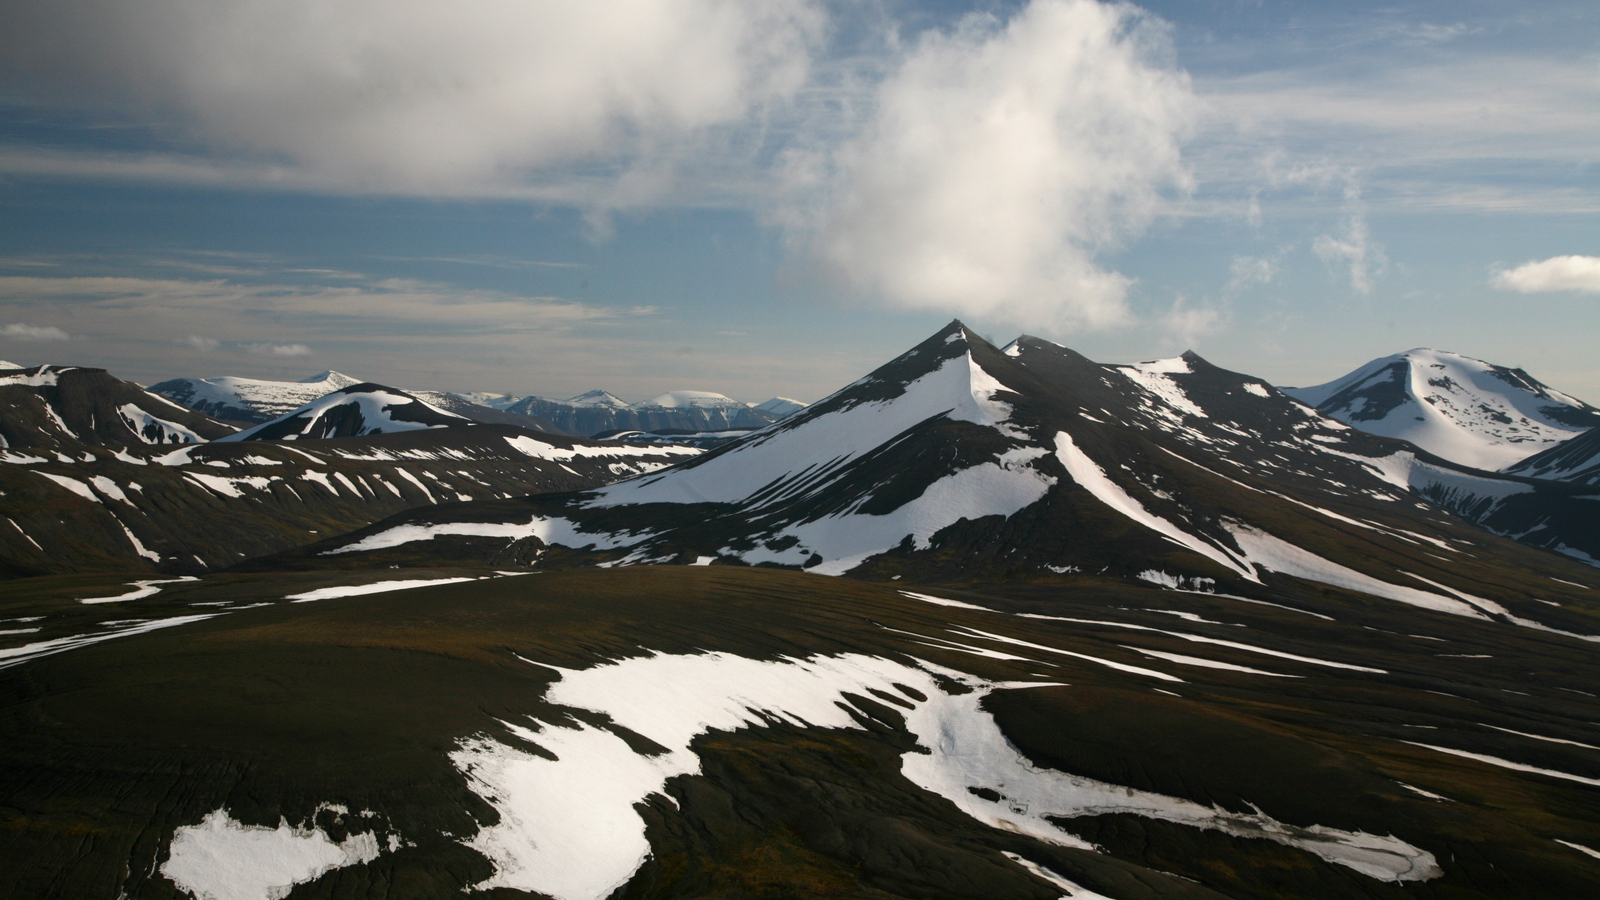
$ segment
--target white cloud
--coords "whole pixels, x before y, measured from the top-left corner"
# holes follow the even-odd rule
[[[1372,240],[1367,223],[1365,208],[1359,187],[1353,177],[1349,177],[1345,189],[1345,218],[1339,234],[1323,234],[1316,237],[1312,245],[1313,252],[1330,268],[1341,264],[1346,267],[1352,288],[1362,294],[1370,293],[1374,279],[1387,265],[1387,258],[1382,246]]]
[[[1191,306],[1182,295],[1176,297],[1170,309],[1160,317],[1160,326],[1168,337],[1181,343],[1191,350],[1203,336],[1217,331],[1221,328],[1224,318],[1222,312],[1215,308],[1207,306]]]
[[[1244,256],[1235,256],[1230,265],[1230,279],[1223,293],[1233,295],[1254,285],[1263,285],[1271,283],[1279,271],[1279,263],[1273,259]]]
[[[1161,189],[1187,185],[1178,145],[1190,125],[1194,103],[1187,76],[1169,65],[1166,35],[1161,25],[1129,5],[1107,5],[1089,0],[1035,0],[1008,22],[974,14],[953,32],[926,35],[877,89],[875,115],[867,129],[833,156],[835,193],[810,224],[809,250],[831,280],[850,291],[906,307],[943,310],[1058,332],[1128,323],[1128,277],[1097,266],[1095,252],[1143,228],[1162,206]]]
[[[296,343],[290,344],[250,343],[240,345],[241,349],[253,354],[268,356],[288,357],[307,356],[311,354],[311,350],[307,345]]]
[[[213,338],[196,335],[189,335],[180,342],[202,353],[207,353],[217,350],[221,342]]]
[[[263,3],[252,0],[80,0],[10,6],[0,19],[0,53],[27,93],[65,103],[92,103],[125,111],[137,109],[186,125],[203,146],[231,149],[294,181],[307,177],[347,188],[449,193],[516,182],[541,167],[664,158],[669,147],[712,127],[743,120],[764,104],[787,97],[803,83],[826,18],[812,0],[612,0],[606,3],[572,3],[565,0],[476,0],[468,7],[429,0],[331,0]]]
[[[1600,293],[1600,258],[1576,255],[1567,255],[1526,263],[1513,269],[1497,272],[1490,281],[1495,288],[1523,293],[1566,291],[1578,291],[1588,293]]]
[[[61,329],[53,326],[38,326],[21,323],[13,323],[5,326],[0,331],[0,336],[10,339],[25,341],[62,341],[70,339],[70,335]]]

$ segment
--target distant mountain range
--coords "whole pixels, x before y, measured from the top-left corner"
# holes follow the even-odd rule
[[[753,407],[716,393],[699,391],[673,391],[632,405],[605,390],[593,390],[564,401],[529,395],[522,398],[484,392],[407,391],[409,395],[439,409],[479,422],[512,425],[561,434],[589,436],[618,431],[711,432],[759,428],[805,407],[801,402],[777,397]],[[228,376],[211,378],[176,378],[153,385],[150,390],[212,417],[246,423],[264,423],[325,396],[363,382],[330,369],[294,383]]]
[[[1438,350],[1419,349],[1377,359],[1330,383],[1304,388],[1285,387],[1282,391],[1330,416],[1370,433],[1399,438],[1452,462],[1490,471],[1505,470],[1524,459],[1600,425],[1600,409],[1540,383],[1525,372]]]
[[[356,528],[377,517],[421,505],[589,487],[652,470],[701,452],[691,447],[593,442],[505,425],[477,423],[380,384],[352,384],[244,431],[96,369],[66,365],[0,371],[0,568],[0,578],[51,573],[135,570],[188,575]]]

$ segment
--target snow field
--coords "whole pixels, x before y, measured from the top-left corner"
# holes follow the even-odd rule
[[[507,725],[514,735],[555,754],[550,760],[483,735],[464,740],[450,758],[502,819],[468,841],[495,863],[496,875],[473,888],[511,887],[569,900],[606,897],[633,876],[650,851],[633,805],[663,791],[669,778],[701,771],[691,742],[706,731],[761,727],[774,720],[821,728],[860,728],[846,693],[880,692],[904,698],[906,727],[922,746],[902,757],[902,773],[915,784],[940,795],[980,822],[1066,846],[1094,849],[1046,819],[1121,812],[1286,844],[1383,881],[1425,880],[1441,873],[1432,855],[1395,837],[1281,824],[1265,814],[1240,815],[1185,800],[1033,767],[1010,744],[979,703],[992,690],[1041,686],[1037,683],[993,683],[920,661],[907,663],[857,654],[762,661],[721,653],[638,656],[582,670],[558,669],[562,677],[546,694],[549,702],[603,712],[615,723],[666,748],[660,754],[637,754],[609,730],[586,725]],[[975,688],[966,694],[949,695],[935,674]],[[983,800],[968,788],[985,788],[1000,795],[999,801]]]

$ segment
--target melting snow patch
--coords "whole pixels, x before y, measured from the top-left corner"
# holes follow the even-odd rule
[[[1250,581],[1259,581],[1259,577],[1249,565],[1238,560],[1232,554],[1182,530],[1170,522],[1151,513],[1107,476],[1104,470],[1077,446],[1067,432],[1058,432],[1055,437],[1056,456],[1076,482],[1108,506],[1132,520],[1161,534],[1189,549],[1239,573]]]
[[[1036,876],[1065,891],[1064,900],[1112,900],[1104,895],[1086,889],[1048,869],[1015,853],[1003,851],[1003,855]]]
[[[130,601],[154,595],[162,589],[159,585],[200,580],[193,576],[185,576],[180,578],[138,581],[131,583],[135,590],[117,596],[80,599],[82,604],[99,604]]]
[[[1448,801],[1448,798],[1402,782],[1395,782],[1402,787],[1427,798],[1440,801]]]
[[[74,479],[43,472],[35,472],[39,475],[48,479],[86,499],[97,503],[101,502],[87,485]]]
[[[178,827],[169,847],[169,857],[159,871],[181,889],[199,900],[277,900],[287,895],[294,885],[309,882],[336,868],[371,862],[381,853],[375,832],[350,833],[342,843],[334,843],[320,828],[292,827],[282,820],[276,828],[245,825],[231,819],[225,809],[219,808],[197,825]],[[391,850],[398,844],[392,835],[388,843]]]
[[[910,598],[942,606],[969,609],[988,612],[993,612],[984,607],[939,597],[902,590],[898,593]]]
[[[1484,619],[1489,618],[1472,604],[1438,594],[1392,584],[1338,564],[1270,535],[1242,525],[1236,524],[1228,528],[1251,562],[1273,571],[1307,580],[1343,588],[1420,607],[1462,616]]]
[[[1600,858],[1600,851],[1595,850],[1583,845],[1555,838],[1555,842],[1576,850],[1595,858]]]
[[[17,647],[0,649],[0,668],[7,668],[40,657],[50,655],[116,638],[213,618],[216,614],[196,614],[151,621],[129,627],[103,632],[60,638]]]
[[[1517,771],[1533,773],[1593,786],[1600,786],[1600,780],[1514,762],[1497,757],[1450,748],[1408,741],[1401,742],[1447,754],[1462,757]]]
[[[451,577],[453,578],[431,579],[394,580],[361,585],[329,587],[287,596],[283,598],[296,602],[305,602],[402,590],[427,586],[473,581],[472,577]]]
[[[1010,743],[980,703],[994,689],[1040,685],[991,683],[921,661],[915,665],[857,654],[763,661],[721,653],[638,656],[582,670],[555,669],[563,676],[547,693],[549,702],[603,712],[614,723],[665,748],[657,754],[639,754],[612,731],[577,721],[532,728],[505,722],[512,734],[551,753],[538,756],[482,735],[461,742],[451,759],[500,817],[467,842],[493,862],[496,873],[473,890],[507,887],[569,900],[607,897],[633,877],[651,849],[634,805],[664,790],[669,779],[701,771],[690,745],[701,733],[759,727],[776,721],[817,728],[859,728],[864,714],[851,705],[848,693],[880,692],[906,698],[905,727],[922,745],[902,757],[903,774],[912,782],[945,798],[982,823],[1065,846],[1094,849],[1049,820],[1112,813],[1128,813],[1292,846],[1385,882],[1423,880],[1442,874],[1433,855],[1396,837],[1282,824],[1263,813],[1242,815],[1176,798],[1033,767]],[[961,681],[968,692],[951,696],[939,678]],[[971,789],[1001,798],[987,801]]]
[[[1126,649],[1133,650],[1149,657],[1192,666],[1225,670],[1266,676],[1298,678],[1303,677],[1265,671],[1218,661],[1153,650],[1129,645],[1121,645]]]

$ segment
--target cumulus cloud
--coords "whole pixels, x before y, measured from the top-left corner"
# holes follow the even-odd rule
[[[1563,291],[1576,291],[1588,293],[1600,293],[1600,257],[1568,255],[1554,257],[1541,261],[1532,261],[1512,269],[1496,272],[1490,283],[1496,288],[1523,293]]]
[[[662,148],[713,126],[743,119],[763,103],[788,96],[801,85],[826,18],[814,0],[612,0],[606,3],[572,3],[565,0],[475,0],[466,6],[426,0],[305,0],[263,3],[256,0],[66,0],[8,5],[0,17],[0,52],[24,93],[61,102],[93,101],[116,108],[140,107],[187,126],[198,141],[354,188],[446,193],[514,179],[540,167],[658,156]]]
[[[61,329],[53,326],[38,326],[22,323],[11,323],[0,329],[0,334],[9,339],[25,341],[62,341],[70,339],[70,335]]]
[[[865,131],[833,155],[835,191],[809,224],[808,249],[828,277],[847,290],[905,307],[942,310],[1060,332],[1113,326],[1129,322],[1128,277],[1096,265],[1096,251],[1141,230],[1162,207],[1162,189],[1188,184],[1179,144],[1190,128],[1195,104],[1187,75],[1172,67],[1164,26],[1133,7],[1082,0],[1035,0],[1007,22],[985,15],[968,16],[953,32],[928,34],[876,90],[876,111]]]
[[[217,350],[221,342],[213,338],[196,335],[189,335],[180,342],[202,353],[207,353]]]
[[[286,357],[309,356],[312,350],[304,344],[297,343],[291,344],[250,343],[240,345],[243,350],[256,355]]]

